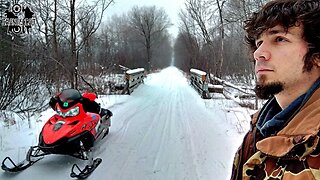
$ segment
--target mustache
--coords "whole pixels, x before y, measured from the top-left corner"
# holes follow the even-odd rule
[[[255,65],[254,69],[255,67],[255,72],[257,73],[262,70],[265,71],[274,71],[274,67],[272,65],[262,62],[263,63],[259,62]]]
[[[258,61],[260,62],[256,62],[254,63],[255,67],[264,67],[268,68],[273,69],[273,66],[263,61]]]

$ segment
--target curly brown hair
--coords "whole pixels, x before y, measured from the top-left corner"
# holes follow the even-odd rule
[[[304,63],[304,70],[309,71],[311,70],[313,66],[315,61],[320,59],[320,0],[274,0],[269,2],[265,5],[258,11],[252,14],[252,15],[249,19],[245,21],[245,25],[244,28],[247,34],[246,37],[246,41],[252,51],[254,51],[257,49],[255,41],[263,32],[277,25],[281,25],[285,29],[286,33],[290,27],[302,25],[303,29],[303,38],[308,44],[308,51],[305,56]]]

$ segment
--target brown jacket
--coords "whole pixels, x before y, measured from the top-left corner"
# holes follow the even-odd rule
[[[244,138],[242,146],[237,151],[234,161],[231,179],[235,180],[242,179],[272,179],[295,180],[303,180],[320,179],[320,132],[320,88],[314,92],[310,98],[295,115],[283,129],[279,131],[276,135],[265,138],[262,137],[256,127],[256,125],[258,114],[253,115],[251,129]]]

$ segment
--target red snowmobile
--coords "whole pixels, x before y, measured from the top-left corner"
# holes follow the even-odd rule
[[[19,172],[29,167],[40,160],[46,155],[55,154],[69,155],[83,160],[87,160],[90,162],[81,170],[78,165],[74,164],[72,167],[70,176],[76,178],[82,179],[88,177],[103,160],[100,158],[93,159],[92,154],[92,149],[95,144],[106,136],[109,132],[109,128],[111,124],[111,120],[112,112],[106,109],[102,109],[94,100],[98,97],[93,93],[85,93],[81,95],[79,91],[74,89],[65,89],[56,98],[53,109],[57,112],[45,123],[39,136],[39,142],[37,146],[30,147],[25,160],[17,164],[16,165],[10,157],[6,157],[3,161],[1,166],[4,171],[13,172]],[[98,105],[100,112],[89,112],[84,110],[92,108],[94,104],[82,103],[84,102],[90,102],[95,103]]]

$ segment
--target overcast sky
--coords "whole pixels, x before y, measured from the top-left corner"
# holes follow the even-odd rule
[[[113,4],[107,9],[106,14],[107,17],[111,17],[114,13],[120,15],[124,13],[127,13],[132,7],[136,5],[140,7],[143,6],[151,6],[155,5],[158,8],[163,7],[168,15],[173,25],[169,30],[169,34],[170,32],[175,38],[178,33],[178,13],[184,6],[184,1],[186,0],[115,0],[115,3]]]

